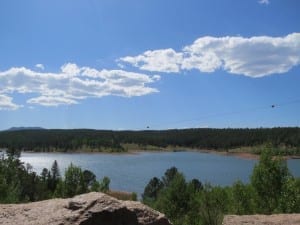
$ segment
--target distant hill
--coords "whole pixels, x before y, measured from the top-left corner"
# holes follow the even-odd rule
[[[45,128],[39,127],[12,127],[7,130],[8,131],[15,131],[30,130],[45,130]]]
[[[233,129],[229,128],[225,129],[200,128],[196,129],[166,130],[122,131],[102,130],[80,129],[71,129],[67,130],[61,129],[45,129],[38,127],[17,127],[4,131],[0,131],[0,148],[10,148],[19,149],[25,151],[47,152],[52,151],[70,152],[77,151],[97,151],[122,152],[130,150],[150,150],[179,149],[199,149],[227,151],[237,149],[237,151],[248,151],[260,154],[261,146],[268,145],[282,155],[300,155],[300,127],[295,127],[239,129]]]

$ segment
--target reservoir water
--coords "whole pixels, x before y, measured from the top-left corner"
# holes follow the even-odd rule
[[[160,178],[168,168],[173,166],[177,167],[179,171],[183,172],[185,176],[188,180],[195,178],[199,179],[202,183],[209,182],[215,185],[219,185],[223,186],[230,185],[235,181],[239,179],[244,182],[249,182],[249,177],[257,160],[239,158],[234,156],[226,156],[215,154],[195,152],[144,152],[136,154],[123,154],[81,153],[22,153],[21,160],[26,163],[30,163],[39,175],[43,168],[50,169],[54,160],[58,160],[57,161],[62,175],[71,162],[76,165],[94,172],[98,179],[108,176],[111,180],[110,187],[113,190],[119,190],[133,192],[140,194],[143,192],[144,188],[151,178],[155,176]],[[300,177],[300,159],[288,160],[288,167],[294,176]]]

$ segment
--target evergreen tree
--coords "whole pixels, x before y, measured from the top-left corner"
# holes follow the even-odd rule
[[[52,165],[49,179],[48,184],[50,186],[48,186],[51,191],[54,192],[58,183],[60,179],[60,173],[57,161],[55,159]]]
[[[287,181],[291,176],[288,170],[286,162],[281,158],[273,157],[272,152],[268,147],[261,154],[259,162],[255,165],[251,179],[251,183],[253,187],[257,194],[256,204],[260,213],[266,213],[270,214],[278,207],[281,194],[284,190],[284,186]]]
[[[84,180],[84,176],[82,171],[81,168],[76,166],[71,163],[65,172],[65,178],[63,184],[63,196],[66,197],[72,197],[75,195],[85,193],[88,191],[88,188]]]
[[[170,185],[170,184],[178,173],[178,169],[176,167],[172,167],[168,169],[167,169],[163,177],[162,176],[162,180],[165,187],[166,185],[166,187]]]
[[[100,191],[105,192],[109,191],[110,179],[109,178],[105,176],[102,180],[100,184]]]
[[[159,193],[162,189],[164,185],[163,184],[163,183],[159,178],[155,177],[153,178],[152,178],[146,186],[142,195],[143,201],[155,201],[157,198]]]
[[[84,170],[83,173],[84,181],[87,187],[91,187],[96,181],[96,175],[94,173],[89,170]]]

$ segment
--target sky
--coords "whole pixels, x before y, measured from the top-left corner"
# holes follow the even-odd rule
[[[0,130],[22,126],[69,129],[78,128],[125,130],[201,128],[239,128],[300,126],[300,1],[296,0],[163,0],[53,0],[49,1],[33,0],[20,1],[14,0],[1,0],[0,5]]]

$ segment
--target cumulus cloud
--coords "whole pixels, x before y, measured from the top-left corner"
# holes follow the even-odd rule
[[[13,98],[5,95],[0,94],[0,110],[15,110],[23,106],[19,105],[18,105],[12,102]]]
[[[273,74],[284,73],[290,70],[291,68],[300,64],[300,33],[293,33],[283,37],[257,36],[248,38],[235,36],[217,37],[208,36],[197,39],[193,44],[185,46],[181,51],[177,52],[172,49],[164,49],[151,51],[147,51],[140,55],[136,56],[129,56],[120,58],[120,60],[140,69],[144,70],[162,72],[180,72],[195,69],[201,72],[214,72],[219,69],[221,69],[233,74],[238,74],[253,77],[260,77]]]
[[[27,104],[34,104],[46,106],[52,106],[78,104],[83,100],[87,98],[99,98],[105,96],[112,95],[125,97],[140,96],[158,92],[158,89],[147,86],[159,79],[158,75],[151,76],[140,73],[129,72],[121,70],[99,70],[88,67],[80,67],[72,63],[68,63],[61,66],[61,71],[57,73],[43,72],[36,71],[23,67],[14,67],[0,73],[0,109],[18,109],[20,106],[13,103],[12,94],[15,93],[31,94],[27,100]]]
[[[39,69],[44,70],[45,69],[43,64],[36,64],[35,67]]]
[[[259,4],[263,4],[267,5],[271,2],[268,0],[259,0],[258,2]]]
[[[176,52],[172,49],[160,49],[162,50],[147,51],[140,55],[133,57],[129,56],[121,58],[120,59],[121,61],[129,63],[136,67],[138,67],[143,70],[162,72],[179,72],[180,70],[180,64],[182,60],[182,53],[178,53]]]

